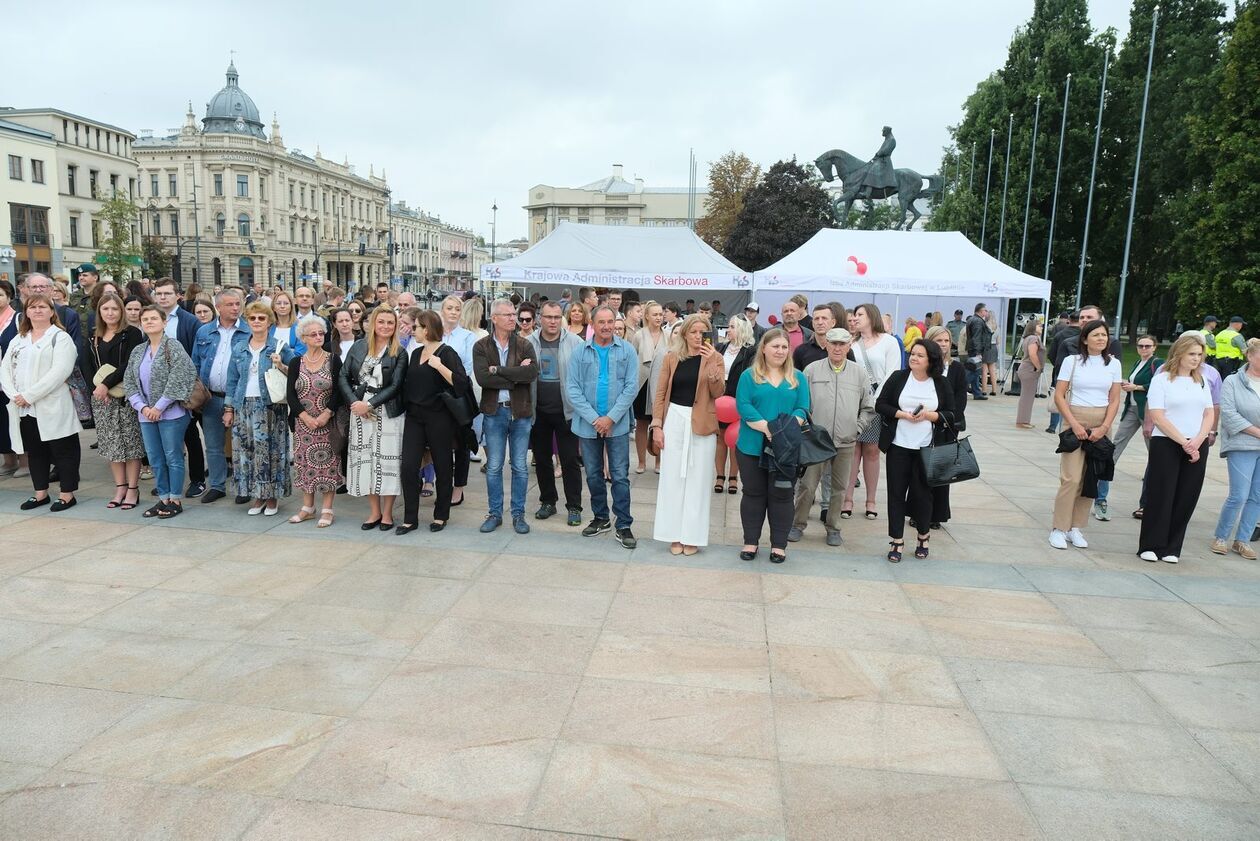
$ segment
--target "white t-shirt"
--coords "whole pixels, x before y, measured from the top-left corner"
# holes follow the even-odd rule
[[[903,411],[912,413],[922,404],[923,412],[934,411],[938,408],[938,400],[934,382],[930,377],[921,383],[912,374],[907,380],[899,399],[899,408]],[[897,446],[910,449],[917,449],[930,445],[932,440],[933,424],[925,420],[919,421],[911,421],[903,418],[898,420],[895,434],[892,443]]]
[[[1112,357],[1109,363],[1104,366],[1101,355],[1088,357],[1083,363],[1078,355],[1073,355],[1064,361],[1059,372],[1058,381],[1071,383],[1070,405],[1095,408],[1107,408],[1109,400],[1109,393],[1112,385],[1122,380],[1122,369],[1119,359]]]
[[[1147,409],[1160,409],[1165,411],[1166,417],[1184,437],[1189,438],[1197,435],[1202,425],[1205,411],[1213,408],[1211,392],[1206,383],[1196,383],[1190,376],[1180,376],[1170,381],[1164,372],[1152,377],[1147,399]],[[1156,425],[1151,435],[1165,437],[1165,433]]]
[[[246,386],[245,397],[248,398],[252,397],[257,398],[262,396],[259,381],[259,369],[262,349],[255,349],[250,346],[249,351],[251,358],[248,380]]]

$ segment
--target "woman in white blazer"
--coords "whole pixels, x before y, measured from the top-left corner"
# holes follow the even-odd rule
[[[21,505],[21,510],[30,510],[49,504],[49,474],[54,463],[59,472],[60,498],[51,504],[51,511],[62,511],[76,504],[75,493],[78,489],[81,449],[78,435],[82,428],[66,381],[77,363],[78,350],[71,336],[61,327],[52,302],[48,296],[36,294],[27,297],[18,331],[0,365],[0,386],[10,399],[9,416],[10,433],[13,444],[27,454],[34,495]]]

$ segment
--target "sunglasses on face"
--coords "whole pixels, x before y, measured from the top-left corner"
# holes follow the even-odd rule
[[[249,321],[267,321],[268,317],[264,315],[254,315],[252,316],[248,316],[247,319]]]

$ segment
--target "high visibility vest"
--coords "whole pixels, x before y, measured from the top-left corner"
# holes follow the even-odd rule
[[[1214,335],[1208,329],[1202,329],[1198,331],[1205,339],[1205,358],[1213,358],[1217,355],[1213,344],[1206,341],[1208,337],[1213,337],[1214,341],[1215,339]]]
[[[1241,360],[1243,357],[1243,351],[1233,344],[1233,338],[1240,335],[1237,331],[1227,328],[1216,334],[1216,358],[1235,359]]]

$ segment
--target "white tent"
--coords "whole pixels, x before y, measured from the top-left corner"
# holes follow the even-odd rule
[[[532,290],[548,286],[612,288],[619,289],[663,290],[654,297],[682,299],[696,294],[711,298],[710,292],[749,292],[752,276],[728,261],[686,227],[646,227],[589,225],[565,222],[559,225],[552,233],[517,257],[481,267],[481,280],[493,284],[506,283]]]

